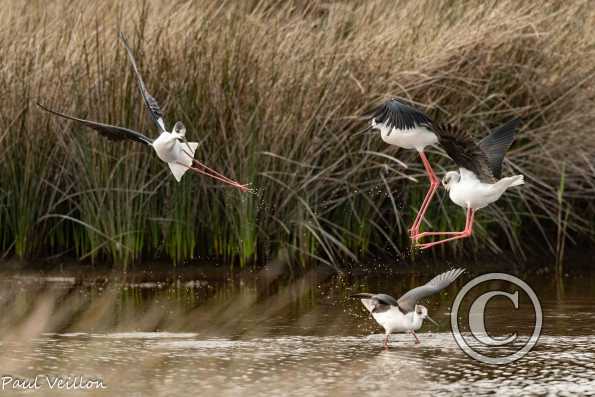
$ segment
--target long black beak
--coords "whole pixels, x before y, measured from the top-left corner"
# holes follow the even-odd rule
[[[438,326],[440,325],[430,317],[427,315],[426,314],[426,319],[427,319],[435,325]]]

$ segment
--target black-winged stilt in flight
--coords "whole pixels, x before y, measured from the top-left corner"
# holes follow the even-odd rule
[[[442,184],[447,190],[452,201],[467,210],[466,224],[464,230],[459,232],[425,232],[417,235],[416,240],[429,236],[452,236],[445,239],[418,245],[419,248],[424,249],[450,241],[469,237],[472,233],[475,212],[498,200],[509,187],[521,185],[525,182],[523,175],[501,178],[501,173],[503,158],[515,138],[516,132],[520,124],[520,120],[515,118],[496,129],[478,143],[468,133],[450,125],[436,126],[435,130],[440,138],[440,144],[459,167],[459,171],[448,171],[442,179]]]
[[[416,340],[416,344],[420,343],[415,331],[421,328],[424,319],[427,319],[437,325],[437,323],[428,316],[428,311],[426,307],[416,303],[421,299],[439,292],[447,287],[463,273],[465,269],[454,269],[438,275],[424,285],[413,289],[401,296],[398,300],[387,294],[383,294],[359,293],[351,295],[351,297],[361,298],[361,302],[371,314],[378,324],[382,326],[385,330],[385,335],[384,346],[388,349],[389,335],[396,332],[408,332],[412,334]]]
[[[244,191],[249,191],[248,186],[240,184],[211,169],[194,158],[195,151],[198,146],[197,142],[187,142],[185,136],[187,130],[181,121],[176,122],[171,132],[167,131],[164,120],[164,116],[155,98],[148,93],[131,50],[123,34],[119,33],[120,38],[126,50],[139,85],[139,90],[150,115],[160,133],[159,137],[154,140],[136,131],[122,127],[91,121],[67,115],[50,109],[38,103],[39,107],[55,115],[78,122],[97,131],[102,136],[115,141],[130,140],[152,146],[160,159],[168,164],[171,171],[178,183],[186,171],[191,170],[199,174],[205,175]]]
[[[422,112],[408,105],[397,99],[391,99],[381,105],[370,113],[370,127],[366,130],[375,129],[380,130],[381,137],[386,143],[406,149],[414,149],[418,151],[430,182],[430,186],[413,223],[410,229],[410,235],[413,240],[419,233],[419,229],[431,201],[439,185],[439,181],[428,160],[424,151],[427,146],[438,144],[438,137],[433,130],[431,119]]]

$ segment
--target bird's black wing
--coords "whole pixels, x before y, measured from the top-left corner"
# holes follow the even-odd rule
[[[398,306],[398,304],[397,300],[393,297],[387,294],[380,293],[378,294],[374,294],[372,298],[383,304],[394,306]]]
[[[351,297],[360,298],[362,303],[368,311],[379,313],[389,310],[393,306],[399,307],[396,299],[389,295],[384,294],[359,293],[351,295]]]
[[[415,128],[419,126],[424,126],[431,129],[432,121],[426,114],[397,99],[392,99],[385,102],[367,114],[370,120],[373,120],[377,123],[382,123],[390,128],[389,135],[393,128],[399,130],[407,130]]]
[[[121,31],[119,35],[127,52],[131,64],[135,73],[139,86],[139,90],[147,108],[155,124],[160,131],[166,131],[164,121],[164,116],[156,99],[151,95],[149,93],[146,88],[137,66],[135,59],[124,35]]]
[[[478,143],[479,148],[486,154],[489,166],[494,176],[499,179],[501,176],[502,164],[505,154],[513,143],[517,130],[521,123],[520,119],[515,118],[494,130],[487,136]]]
[[[445,288],[449,285],[465,271],[459,268],[448,271],[438,275],[424,285],[413,289],[409,291],[399,298],[397,302],[400,309],[407,313],[415,310],[415,306],[418,301],[423,298],[429,296],[438,292]]]
[[[434,131],[438,137],[440,145],[459,167],[464,168],[472,172],[478,177],[480,181],[487,183],[493,183],[496,181],[492,172],[489,166],[489,160],[487,156],[478,145],[470,134],[452,125],[446,124],[435,125]]]
[[[356,293],[358,294],[352,294],[350,297],[358,298],[363,299],[369,299],[374,300],[384,305],[397,306],[397,300],[393,297],[387,294],[386,294]]]
[[[125,128],[97,122],[81,119],[54,111],[45,107],[37,102],[37,104],[40,108],[55,115],[78,122],[97,131],[101,135],[113,141],[130,140],[149,145],[152,144],[153,140],[138,132]]]

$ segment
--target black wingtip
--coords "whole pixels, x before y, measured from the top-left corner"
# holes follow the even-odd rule
[[[41,104],[40,102],[36,101],[36,105],[43,110],[47,112],[54,113],[56,113],[47,107]]]
[[[515,117],[495,129],[487,136],[479,142],[479,146],[488,157],[490,169],[496,178],[500,178],[503,160],[506,153],[512,144],[516,136],[517,131],[521,125],[521,118]]]
[[[409,102],[400,98],[393,98],[384,102],[367,113],[365,117],[370,120],[374,120],[378,123],[384,123],[387,127],[392,128],[408,130],[422,124],[431,125],[433,121],[426,114],[419,110]]]
[[[73,120],[77,120],[76,119],[71,116],[66,115],[57,111],[51,109],[43,105],[39,102],[36,102],[36,105],[44,111],[57,116]]]
[[[120,39],[126,48],[128,49],[130,48],[126,37],[122,31],[119,31],[118,34],[119,39]]]
[[[497,135],[499,134],[506,135],[510,135],[515,136],[522,122],[520,118],[516,117],[513,118],[494,130],[492,133]]]

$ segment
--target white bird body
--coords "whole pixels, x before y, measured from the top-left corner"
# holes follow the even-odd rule
[[[414,149],[421,153],[426,146],[434,145],[438,144],[438,139],[437,135],[425,126],[415,123],[414,128],[406,129],[391,128],[384,123],[377,123],[373,118],[371,122],[373,128],[379,129],[381,133],[381,137],[383,141],[389,144],[406,149]]]
[[[386,334],[402,332],[416,331],[420,329],[424,319],[414,311],[406,314],[403,314],[398,308],[394,306],[385,311],[371,313],[376,322],[384,328]]]
[[[182,142],[179,140],[184,138],[184,134],[164,131],[159,136],[152,144],[153,147],[158,157],[169,165],[171,171],[178,182],[179,182],[184,174],[192,165],[196,148],[198,147],[198,143],[194,142]]]
[[[445,185],[449,191],[449,198],[456,204],[464,208],[470,208],[476,210],[485,207],[498,200],[509,187],[521,185],[525,182],[523,175],[518,175],[503,178],[494,183],[484,183],[479,180],[476,174],[464,168],[460,168],[459,173],[453,172],[449,172],[453,176],[444,179],[448,181]]]
[[[414,306],[414,310],[407,312],[403,312],[398,306],[390,305],[378,305],[378,301],[368,298],[362,298],[361,301],[365,308],[369,311],[376,322],[385,329],[385,347],[388,342],[389,335],[393,333],[410,333],[415,337],[416,343],[420,343],[415,332],[421,328],[423,322],[426,318],[435,323],[428,315],[428,311],[425,306],[416,304]],[[389,296],[390,299],[395,299],[393,298]]]

